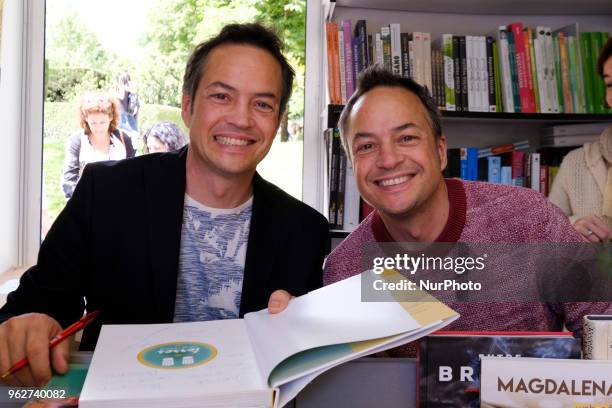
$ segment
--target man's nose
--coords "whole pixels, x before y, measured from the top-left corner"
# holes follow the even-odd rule
[[[376,165],[381,168],[388,169],[392,169],[394,168],[403,161],[403,157],[392,144],[384,143],[380,147],[376,161]]]
[[[250,103],[246,101],[242,101],[238,100],[231,106],[227,114],[226,118],[227,122],[237,127],[242,128],[247,128],[253,126],[253,115],[252,108]]]

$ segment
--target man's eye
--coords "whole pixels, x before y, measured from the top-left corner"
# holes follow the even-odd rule
[[[357,151],[365,151],[370,149],[373,148],[373,144],[371,143],[365,143],[367,144],[363,144],[357,147]]]
[[[265,102],[261,101],[257,101],[256,103],[256,107],[260,109],[268,111],[272,111],[273,109],[273,107],[269,104]]]
[[[220,93],[216,93],[218,94],[212,94],[211,97],[218,100],[224,101],[229,99],[229,98],[227,94]]]
[[[402,142],[403,142],[409,143],[414,141],[418,138],[416,136],[406,135],[404,136],[402,136]]]

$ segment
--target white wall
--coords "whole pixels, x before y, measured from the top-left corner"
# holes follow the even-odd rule
[[[22,60],[23,4],[23,0],[5,0],[2,21],[2,40],[0,62],[1,71],[0,84],[0,128],[2,144],[0,163],[0,274],[18,263],[18,235],[19,201],[20,192],[19,181],[21,118],[22,114],[21,109]]]

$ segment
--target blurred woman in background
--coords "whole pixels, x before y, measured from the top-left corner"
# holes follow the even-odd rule
[[[89,163],[110,160],[119,160],[135,156],[135,152],[130,137],[117,128],[120,113],[118,103],[114,98],[102,93],[90,93],[83,96],[80,100],[78,111],[81,129],[71,135],[66,143],[62,178],[61,183],[63,192],[66,198],[70,198],[85,166]]]
[[[567,154],[553,183],[549,199],[563,210],[569,217],[575,229],[589,241],[594,242],[608,242],[612,236],[612,126],[602,132],[598,141],[591,143],[587,143],[582,147]],[[606,102],[608,107],[612,107],[612,38],[610,38],[600,52],[597,65],[598,74],[603,78],[606,86]]]

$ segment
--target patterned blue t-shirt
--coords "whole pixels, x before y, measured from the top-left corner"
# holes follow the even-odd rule
[[[252,209],[252,196],[247,202],[233,209],[219,209],[207,207],[186,195],[183,216],[174,322],[215,320],[237,318],[239,314],[244,269]]]

